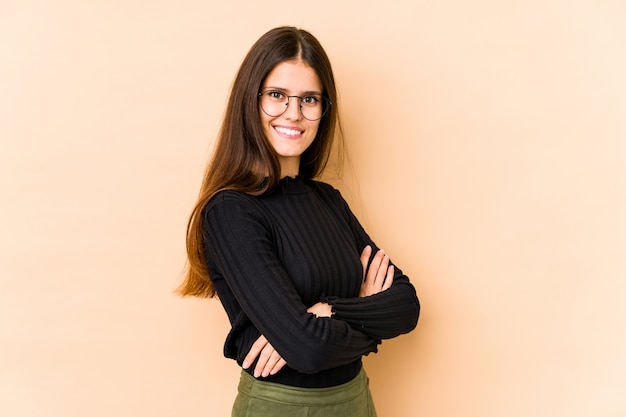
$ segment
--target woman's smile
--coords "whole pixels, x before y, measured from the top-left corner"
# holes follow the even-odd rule
[[[286,137],[290,139],[296,139],[301,137],[304,132],[304,131],[298,128],[292,127],[274,125],[274,130],[275,130],[282,136]]]

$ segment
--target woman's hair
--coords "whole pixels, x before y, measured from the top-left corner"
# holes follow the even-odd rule
[[[279,160],[273,148],[264,134],[261,123],[258,94],[268,74],[280,63],[299,59],[312,68],[319,78],[323,88],[322,94],[330,100],[330,107],[320,121],[316,137],[312,143],[301,156],[299,176],[305,179],[317,178],[323,171],[328,161],[336,132],[341,133],[337,104],[337,94],[330,61],[317,39],[307,31],[291,27],[278,27],[264,34],[252,47],[244,59],[234,81],[213,155],[206,169],[198,199],[188,222],[186,240],[188,263],[185,280],[177,291],[184,296],[215,297],[215,292],[204,257],[202,213],[209,200],[220,190],[235,190],[254,195],[261,195],[273,189],[279,182],[281,173]]]

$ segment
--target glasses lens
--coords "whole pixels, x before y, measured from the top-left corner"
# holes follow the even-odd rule
[[[300,106],[303,117],[307,119],[312,121],[319,120],[322,116],[324,107],[323,98],[319,96],[308,96],[300,99]]]
[[[303,97],[293,96],[290,97],[280,92],[274,91],[268,91],[260,94],[260,102],[262,110],[271,117],[277,117],[281,115],[287,110],[290,100],[297,100],[299,105],[302,116],[307,120],[314,121],[321,119],[326,112],[330,104],[328,100],[324,97],[318,96],[307,96]]]
[[[269,91],[261,94],[261,106],[264,112],[271,117],[275,117],[279,116],[286,111],[288,102],[288,97],[278,92]]]

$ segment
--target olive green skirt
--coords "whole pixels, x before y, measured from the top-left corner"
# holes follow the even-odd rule
[[[242,371],[236,399],[233,406],[231,417],[377,417],[369,387],[369,380],[363,368],[360,372],[353,380],[338,386],[327,388],[305,388],[293,387],[257,380],[244,371]]]

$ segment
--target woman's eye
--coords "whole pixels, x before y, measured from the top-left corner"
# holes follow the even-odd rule
[[[278,100],[284,99],[284,94],[278,91],[271,91],[269,92],[268,93],[269,97]]]
[[[319,101],[319,99],[317,97],[313,96],[306,96],[302,98],[302,102],[305,104],[310,105],[314,105],[318,103]]]

